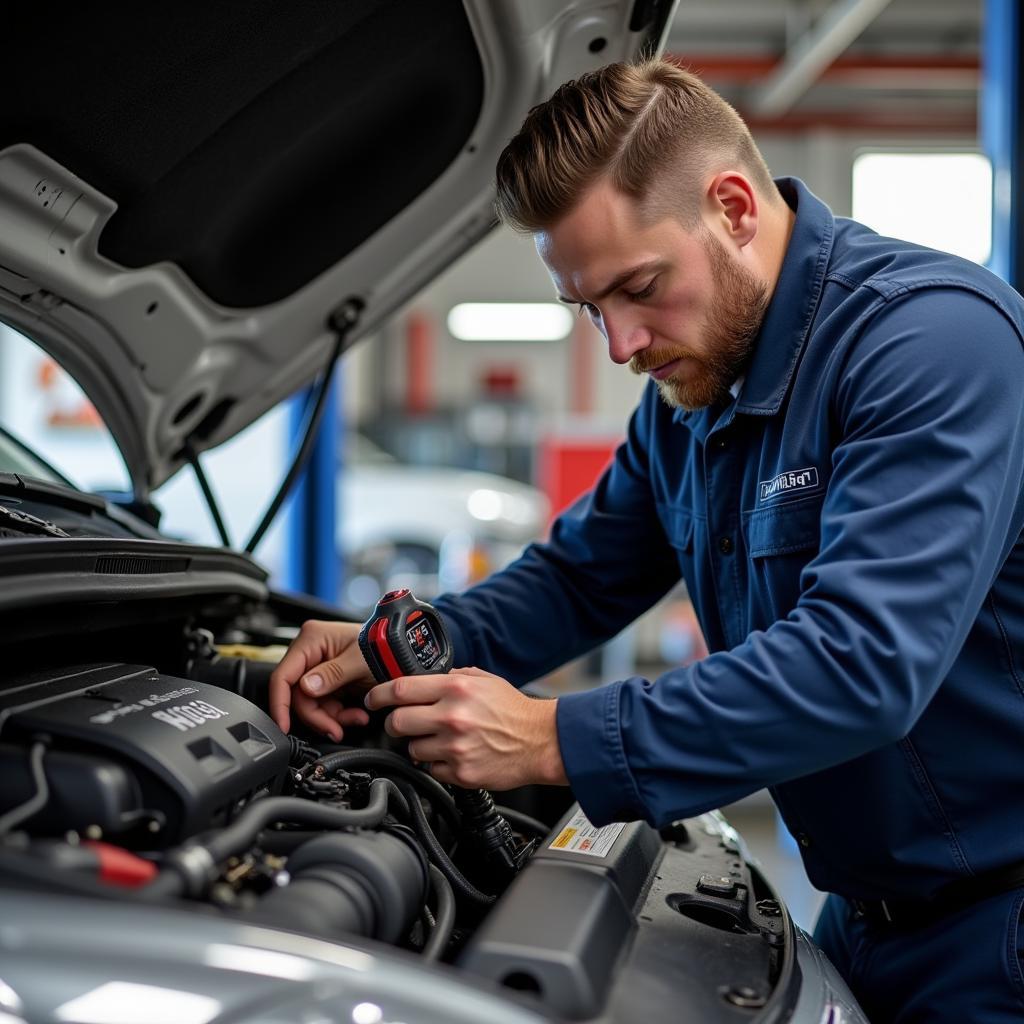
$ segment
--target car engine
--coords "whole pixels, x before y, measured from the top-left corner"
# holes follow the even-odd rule
[[[351,946],[386,946],[558,1020],[612,1020],[787,1020],[800,990],[797,960],[804,939],[720,815],[678,822],[659,832],[640,821],[593,828],[565,790],[539,787],[501,796],[446,787],[412,762],[376,722],[345,734],[354,745],[336,746],[310,734],[284,735],[264,711],[267,683],[276,658],[251,645],[214,643],[214,632],[188,626],[179,656],[155,658],[156,664],[56,658],[49,669],[13,662],[0,693],[0,901],[9,889],[190,913]],[[247,641],[260,632],[221,625],[217,632]],[[105,650],[109,637],[95,644],[81,639],[79,654]],[[145,643],[124,644],[137,658]]]

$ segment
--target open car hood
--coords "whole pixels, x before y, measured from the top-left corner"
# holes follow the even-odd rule
[[[137,495],[144,496],[183,465],[187,444],[202,452],[234,435],[323,370],[335,343],[329,318],[344,307],[359,311],[345,346],[373,329],[491,228],[495,160],[532,105],[585,69],[659,48],[675,0],[301,0],[227,0],[147,6],[144,16],[128,18],[87,5],[64,6],[50,17],[22,5],[5,13],[0,129],[0,316],[48,350],[85,388],[121,448]]]

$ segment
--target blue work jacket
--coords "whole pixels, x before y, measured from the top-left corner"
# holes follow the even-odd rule
[[[797,179],[779,179],[796,223],[750,365],[736,397],[696,413],[670,409],[648,385],[612,463],[592,491],[555,522],[549,540],[466,594],[437,602],[452,630],[457,664],[482,666],[520,685],[611,637],[684,578],[712,654],[652,680],[636,677],[558,699],[557,725],[561,754],[575,795],[594,824],[641,817],[656,825],[713,808],[769,786],[817,887],[858,898],[925,897],[945,882],[1024,858],[1024,300],[985,269],[949,255],[880,236],[858,223],[837,217]]]

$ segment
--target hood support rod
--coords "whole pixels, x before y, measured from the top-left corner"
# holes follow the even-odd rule
[[[317,392],[304,428],[301,444],[279,489],[245,547],[245,552],[251,554],[262,539],[307,462],[319,428],[334,369],[348,336],[359,322],[359,317],[364,305],[361,299],[353,297],[347,300],[332,313],[328,321],[328,326],[335,336],[335,342],[329,359],[321,376]]]
[[[214,494],[201,465],[198,455],[190,440],[185,444],[184,451],[185,457],[192,467],[197,481],[200,487],[223,546],[227,548],[231,547],[231,541]]]

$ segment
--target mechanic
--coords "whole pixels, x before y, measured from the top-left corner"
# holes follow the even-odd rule
[[[336,739],[366,713],[337,699],[344,689],[363,691],[370,709],[393,707],[386,728],[442,781],[501,790],[527,783],[567,783],[594,824],[643,818],[655,826],[721,806],[767,786],[798,843],[811,881],[829,895],[815,935],[875,1022],[1017,1021],[1024,1018],[1024,544],[1024,300],[986,270],[952,256],[886,238],[833,213],[796,178],[774,180],[739,115],[698,79],[667,61],[605,67],[564,86],[530,114],[498,163],[498,210],[504,222],[532,234],[562,300],[578,306],[603,332],[612,360],[651,377],[613,461],[591,492],[556,521],[549,540],[467,593],[438,599],[463,670],[372,685],[354,642],[358,626],[308,622],[272,677],[272,713],[286,730],[290,712]],[[712,654],[695,664],[550,700],[531,699],[516,688],[611,638],[684,578]]]

